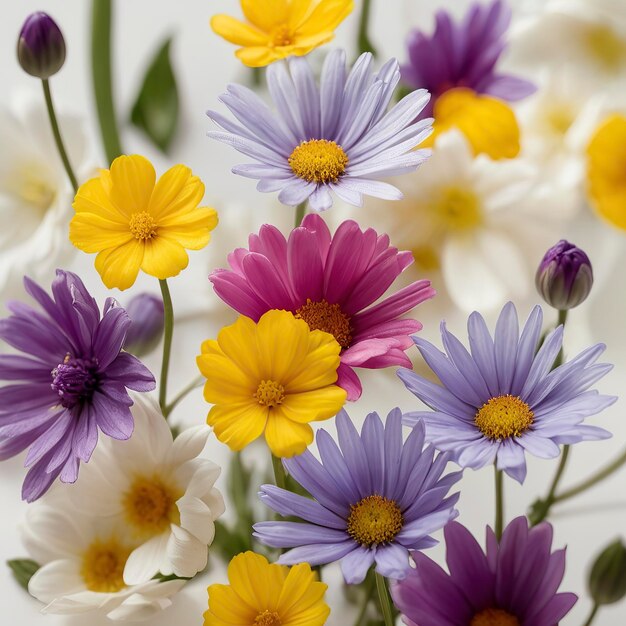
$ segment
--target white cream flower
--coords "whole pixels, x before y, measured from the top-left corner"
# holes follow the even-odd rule
[[[106,520],[82,515],[63,504],[60,499],[51,494],[41,501],[29,506],[22,530],[24,543],[32,558],[42,565],[30,580],[29,593],[47,605],[41,611],[45,613],[70,614],[97,611],[116,621],[139,620],[147,619],[171,605],[170,598],[180,590],[186,581],[182,580],[163,581],[151,580],[139,585],[127,585],[123,579],[124,567],[133,545],[125,530]]]
[[[156,404],[152,399],[136,396],[132,411],[135,421],[134,435],[127,441],[107,441],[100,444],[78,482],[68,490],[74,506],[93,515],[116,520],[119,525],[127,528],[137,546],[130,554],[124,568],[124,581],[131,586],[150,580],[157,573],[189,578],[206,567],[209,547],[213,540],[215,532],[214,522],[224,511],[224,500],[214,484],[220,473],[220,467],[200,456],[211,430],[204,425],[184,430],[174,441],[168,426]]]

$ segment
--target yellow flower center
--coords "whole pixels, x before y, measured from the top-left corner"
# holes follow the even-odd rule
[[[352,339],[351,335],[350,318],[342,312],[339,304],[330,304],[325,300],[318,302],[314,302],[308,299],[306,303],[295,311],[295,317],[299,319],[303,319],[308,325],[311,330],[319,330],[332,334],[343,349],[349,348]]]
[[[403,527],[403,516],[398,504],[394,501],[376,494],[364,498],[356,504],[351,506],[350,512],[347,523],[347,531],[350,536],[361,545],[369,547],[380,544],[391,542]]]
[[[254,621],[254,626],[281,626],[282,622],[278,613],[265,610],[256,617]]]
[[[143,535],[153,536],[166,530],[171,523],[180,523],[180,516],[176,503],[180,495],[178,490],[167,484],[157,475],[150,477],[138,476],[134,481],[129,489],[123,496],[122,503],[127,523],[136,531]]]
[[[283,385],[282,385],[275,381],[271,380],[262,380],[259,384],[257,390],[252,396],[258,401],[258,403],[264,406],[273,407],[282,403],[285,398]]]
[[[123,573],[125,565],[131,550],[119,543],[114,537],[102,542],[98,540],[91,544],[83,555],[83,560],[80,572],[88,590],[103,593],[116,593],[126,586],[123,579]]]
[[[277,47],[286,46],[292,45],[293,41],[293,34],[287,24],[279,24],[274,30],[272,34],[272,42],[273,46]]]
[[[492,398],[479,409],[475,417],[475,424],[488,439],[499,440],[520,436],[533,424],[534,415],[528,404],[518,397],[507,394]]]
[[[155,220],[148,212],[142,211],[131,215],[129,226],[131,232],[136,239],[144,241],[151,239],[157,235],[156,227],[157,228]]]
[[[288,160],[293,172],[299,177],[309,182],[322,183],[336,182],[340,176],[344,173],[349,161],[348,157],[342,148],[333,141],[313,139],[309,141],[304,141],[294,149]]]
[[[626,59],[626,41],[620,38],[616,32],[608,25],[598,25],[589,29],[586,38],[587,48],[597,61],[610,71],[616,71]]]
[[[24,203],[37,209],[43,213],[50,207],[56,196],[56,189],[47,181],[41,176],[40,169],[36,164],[29,164],[19,167],[10,173],[6,180],[7,191],[21,199]]]
[[[426,271],[433,271],[439,269],[440,265],[437,251],[432,245],[421,245],[414,248],[412,251],[416,265],[417,266]]]
[[[549,129],[556,135],[564,135],[570,128],[575,120],[576,114],[570,107],[564,104],[548,107],[545,118]]]
[[[488,608],[476,614],[472,619],[469,626],[520,626],[519,620],[513,615],[501,609],[493,608]]]
[[[446,230],[451,230],[455,231],[472,229],[479,225],[482,220],[481,211],[479,201],[476,195],[473,191],[456,187],[443,188],[438,197],[433,204],[432,207],[437,216],[443,223]]]

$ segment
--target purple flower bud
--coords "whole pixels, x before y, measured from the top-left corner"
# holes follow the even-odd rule
[[[131,320],[124,345],[125,350],[137,356],[141,356],[151,352],[158,344],[164,331],[164,308],[161,298],[152,294],[141,293],[131,299],[125,309]]]
[[[567,310],[575,307],[582,303],[588,296],[593,284],[593,275],[591,263],[586,253],[579,248],[565,240],[561,240],[554,246],[547,251],[538,268],[535,281],[537,289],[547,303],[558,310]]]
[[[17,54],[20,65],[28,74],[45,80],[58,72],[64,64],[66,53],[65,42],[61,31],[55,21],[47,14],[43,12],[35,12],[27,18],[22,28],[17,45]]]

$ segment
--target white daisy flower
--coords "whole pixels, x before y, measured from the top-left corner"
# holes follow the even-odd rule
[[[213,486],[221,471],[217,465],[205,458],[199,458],[211,431],[204,425],[184,430],[174,441],[170,430],[154,400],[136,396],[132,410],[136,429],[131,439],[110,445],[108,441],[100,444],[78,482],[68,490],[76,508],[92,515],[112,519],[126,528],[138,546],[131,551],[125,564],[123,577],[126,584],[133,585],[148,581],[157,573],[189,578],[206,567],[208,555],[207,547],[213,542],[215,531],[214,521],[224,512],[224,502],[221,493]]]

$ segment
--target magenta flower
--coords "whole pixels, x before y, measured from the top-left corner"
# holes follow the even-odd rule
[[[308,323],[311,328],[331,333],[342,347],[337,383],[347,391],[349,400],[357,400],[363,388],[353,367],[375,369],[397,365],[412,367],[405,351],[412,343],[410,335],[422,329],[422,323],[400,316],[436,294],[428,280],[417,281],[378,303],[374,304],[388,289],[394,281],[413,261],[412,253],[390,247],[388,235],[379,235],[372,229],[361,231],[357,223],[351,220],[343,221],[333,237],[320,215],[313,214],[306,216],[300,227],[294,229],[287,240],[275,226],[264,225],[258,234],[249,237],[249,250],[237,249],[228,256],[231,270],[217,269],[209,277],[218,296],[232,308],[256,321],[269,309],[289,310]]]

